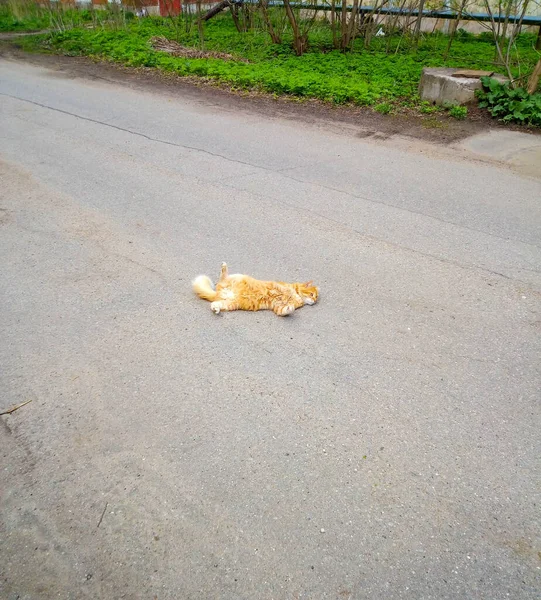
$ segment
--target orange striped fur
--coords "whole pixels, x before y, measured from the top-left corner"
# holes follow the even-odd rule
[[[318,298],[318,289],[311,281],[304,283],[291,283],[268,281],[260,281],[246,275],[239,274],[229,275],[226,263],[222,263],[221,274],[215,289],[210,278],[204,275],[198,276],[193,282],[193,290],[199,297],[211,302],[211,310],[217,314],[222,311],[244,310],[248,311],[271,310],[279,316],[287,316],[306,304],[314,305]]]

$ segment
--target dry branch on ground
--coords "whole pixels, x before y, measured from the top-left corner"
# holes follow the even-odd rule
[[[249,61],[245,59],[231,55],[227,53],[210,51],[205,51],[183,46],[176,42],[161,36],[153,37],[150,41],[152,48],[155,50],[168,53],[174,56],[193,59],[204,58],[210,58],[237,61],[248,63]]]

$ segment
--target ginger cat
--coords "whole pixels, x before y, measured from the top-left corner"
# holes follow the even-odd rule
[[[229,275],[226,263],[222,263],[221,274],[214,290],[211,279],[204,275],[198,276],[192,283],[194,291],[199,297],[211,302],[211,309],[216,315],[222,311],[246,310],[248,311],[271,310],[279,316],[287,316],[305,304],[314,305],[318,298],[318,289],[311,281],[304,283],[291,283],[268,281],[260,281],[246,275],[238,274]]]

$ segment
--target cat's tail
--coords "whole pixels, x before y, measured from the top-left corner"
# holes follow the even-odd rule
[[[216,291],[214,290],[212,282],[208,276],[204,275],[200,275],[193,280],[192,284],[194,292],[201,298],[212,302],[216,299],[217,295]]]

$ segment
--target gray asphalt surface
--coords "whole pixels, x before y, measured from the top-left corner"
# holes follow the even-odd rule
[[[535,599],[541,591],[540,480],[541,182],[435,148],[361,139],[354,131],[279,119],[210,102],[202,89],[200,99],[78,78],[4,59],[0,63],[0,112],[1,410],[29,399],[33,402],[0,419],[2,506],[0,597],[14,600],[51,598],[216,599]],[[209,304],[191,296],[190,279],[203,272],[215,278],[224,259],[233,271],[286,280],[313,279],[321,286],[321,302],[282,319],[270,313],[212,315]]]

